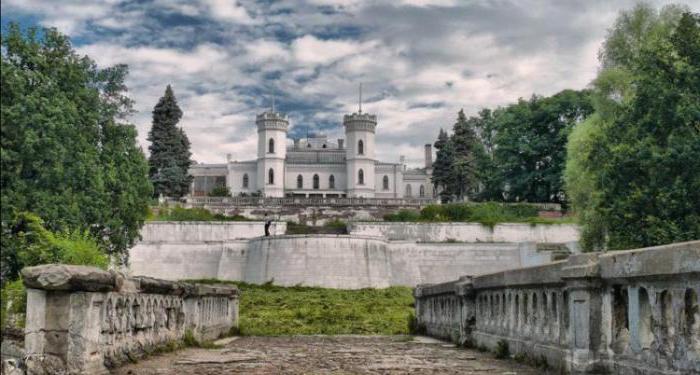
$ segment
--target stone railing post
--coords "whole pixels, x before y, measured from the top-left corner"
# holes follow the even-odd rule
[[[99,294],[90,292],[103,292],[113,290],[116,284],[116,275],[96,268],[64,265],[46,265],[26,268],[22,272],[24,283],[27,288],[27,309],[25,331],[25,350],[27,370],[29,374],[60,373],[64,368],[70,373],[98,373],[102,367],[102,358],[93,357],[89,354],[98,351],[100,330],[100,311],[102,300]]]
[[[601,311],[602,301],[601,297],[602,283],[600,276],[600,267],[598,261],[599,253],[572,255],[562,270],[562,278],[565,282],[569,300],[568,306],[569,322],[569,329],[568,333],[571,356],[569,362],[572,373],[584,373],[591,370],[597,363],[597,351],[600,344],[600,328],[602,317]]]

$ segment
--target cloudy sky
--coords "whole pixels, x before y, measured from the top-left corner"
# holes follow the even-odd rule
[[[433,141],[440,127],[450,128],[460,107],[472,115],[482,108],[506,104],[534,94],[550,95],[566,88],[583,89],[596,74],[598,47],[619,10],[633,7],[633,0],[486,0],[482,1],[452,0],[259,0],[158,0],[136,1],[108,0],[2,0],[2,24],[15,20],[24,25],[52,26],[69,35],[79,53],[88,55],[102,67],[124,62],[131,68],[127,83],[137,111],[130,120],[138,126],[139,140],[147,151],[146,135],[151,123],[151,111],[167,84],[171,84],[185,114],[181,122],[191,140],[194,157],[198,162],[223,162],[228,152],[237,160],[250,159],[255,154],[256,138],[254,119],[276,97],[276,107],[290,115],[292,138],[320,131],[333,138],[342,137],[341,115],[357,110],[358,84],[364,83],[364,111],[377,114],[379,122],[377,133],[378,155],[382,160],[395,162],[404,154],[413,165],[421,163],[422,145]],[[700,10],[700,0],[685,0],[694,11]],[[660,6],[669,2],[656,0],[651,3]]]

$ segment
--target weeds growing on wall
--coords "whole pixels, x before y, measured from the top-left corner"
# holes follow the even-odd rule
[[[542,218],[538,216],[538,208],[532,205],[524,204],[504,204],[493,202],[486,203],[459,203],[436,205],[428,205],[419,211],[404,209],[384,216],[384,221],[401,222],[476,222],[490,226],[500,223],[508,222],[519,223],[546,224],[574,222],[574,218],[569,217],[561,218]]]
[[[180,206],[176,206],[174,207],[159,207],[155,210],[152,210],[150,215],[148,217],[148,221],[249,221],[249,219],[240,215],[227,216],[227,215],[213,213],[206,209],[202,208],[184,208]]]
[[[237,282],[227,282],[238,286],[241,290],[240,305],[240,335],[262,336],[329,334],[372,334],[385,335],[408,334],[410,318],[414,312],[412,289],[407,287],[393,287],[382,289],[343,290],[295,286],[291,287],[274,286],[270,284],[256,285]],[[195,280],[195,282],[212,283],[223,283],[216,280]]]
[[[348,234],[347,227],[347,223],[339,219],[335,219],[327,222],[322,226],[311,226],[304,224],[299,224],[291,221],[287,222],[287,227],[286,234]]]

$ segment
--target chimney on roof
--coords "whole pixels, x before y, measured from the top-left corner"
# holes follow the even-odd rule
[[[232,159],[232,155],[231,153],[227,153],[226,156],[227,163],[228,162],[230,163]]]
[[[299,149],[300,144],[300,140],[299,138],[295,138],[293,139],[294,145],[294,150]]]
[[[425,168],[428,169],[432,168],[432,145],[430,144],[425,144]]]
[[[337,140],[338,142],[338,147],[339,149],[343,149],[344,147],[344,139],[339,139]]]

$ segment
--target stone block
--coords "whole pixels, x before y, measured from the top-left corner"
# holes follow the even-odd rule
[[[49,264],[23,268],[22,273],[23,281],[26,287],[45,290],[60,291],[85,291],[100,292],[113,290],[115,286],[115,275],[107,271],[94,267],[57,264]]]

